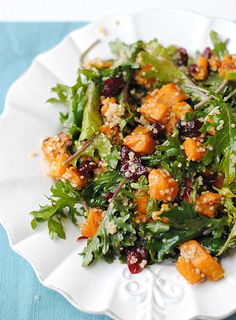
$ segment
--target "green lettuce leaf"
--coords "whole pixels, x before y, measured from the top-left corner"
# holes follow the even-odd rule
[[[221,40],[218,33],[214,31],[211,31],[210,33],[210,37],[214,47],[212,51],[214,54],[220,58],[224,57],[222,56],[228,53],[227,45],[229,40],[227,39],[224,41]]]
[[[86,91],[86,104],[84,108],[82,123],[81,133],[79,139],[79,141],[83,141],[88,139],[92,137],[93,134],[97,133],[102,124],[102,121],[99,108],[100,92],[99,87],[94,81],[90,81],[90,82]]]
[[[112,145],[109,139],[102,133],[98,135],[94,140],[79,156],[86,155],[93,158],[98,156],[99,154],[100,159],[105,160],[110,155],[112,147]],[[79,150],[82,146],[83,144],[79,142],[76,146],[77,150]]]

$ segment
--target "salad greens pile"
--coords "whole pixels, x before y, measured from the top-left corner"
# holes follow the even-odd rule
[[[75,85],[71,87],[59,84],[52,89],[54,96],[47,101],[53,104],[63,104],[66,108],[59,118],[67,138],[66,144],[57,135],[44,141],[42,147],[50,168],[49,174],[55,181],[48,198],[49,204],[42,205],[39,210],[31,212],[33,230],[42,222],[47,222],[50,236],[65,239],[64,221],[69,218],[73,224],[81,228],[83,237],[88,239],[82,254],[84,267],[99,258],[109,262],[117,258],[129,264],[139,264],[133,272],[139,272],[145,265],[163,261],[167,259],[176,260],[179,254],[178,246],[185,241],[195,239],[214,256],[219,256],[236,246],[236,99],[235,75],[236,71],[236,58],[228,53],[227,46],[228,40],[222,41],[217,33],[213,31],[209,34],[212,41],[212,48],[206,48],[203,53],[190,56],[185,49],[172,45],[165,48],[155,39],[148,42],[139,41],[129,45],[117,40],[109,44],[114,58],[108,61],[94,60],[79,69]],[[178,97],[180,91],[186,98],[176,102],[180,108],[187,104],[189,110],[179,117],[171,111],[163,118],[155,118],[154,105],[160,103],[169,105],[169,100],[155,100],[155,96],[168,89],[170,83],[177,91],[169,95]],[[158,194],[162,191],[157,179],[156,191],[151,190],[150,177],[151,172],[158,174],[163,173],[172,178],[177,185],[176,194],[166,199]],[[197,142],[200,158],[190,157],[185,144]],[[137,144],[142,142],[144,135],[154,147],[147,151],[137,151]],[[216,194],[221,199],[217,203],[206,198],[210,194]],[[83,225],[78,223],[78,217],[84,217]],[[138,126],[141,133],[135,133]]]

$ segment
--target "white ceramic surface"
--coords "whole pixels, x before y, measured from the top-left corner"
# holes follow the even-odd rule
[[[157,265],[145,269],[141,274],[132,275],[127,271],[127,267],[116,262],[110,265],[100,262],[87,268],[81,268],[81,258],[78,254],[82,249],[83,243],[74,241],[79,231],[69,224],[66,226],[67,240],[49,240],[47,226],[40,226],[36,232],[31,230],[29,211],[37,208],[39,203],[45,202],[43,195],[48,193],[51,182],[46,176],[44,162],[39,151],[40,142],[43,137],[57,133],[60,128],[58,122],[58,108],[44,103],[50,95],[50,88],[59,81],[68,84],[74,84],[80,55],[95,39],[100,38],[101,42],[91,53],[91,57],[109,57],[107,42],[112,39],[119,38],[127,42],[133,42],[140,38],[146,40],[156,37],[165,45],[174,43],[185,47],[193,52],[209,45],[209,30],[216,30],[222,36],[233,39],[236,32],[236,25],[231,22],[211,19],[185,11],[158,9],[141,12],[132,16],[119,15],[107,17],[70,34],[55,48],[37,57],[25,74],[13,84],[8,93],[4,112],[0,121],[0,220],[7,232],[12,248],[31,263],[39,279],[44,285],[61,293],[76,307],[86,312],[105,313],[114,319],[127,320],[175,319],[184,320],[196,318],[221,319],[236,311],[235,297],[236,293],[236,255],[231,255],[224,259],[223,263],[226,273],[225,279],[214,283],[207,282],[200,285],[190,286],[177,273],[173,265]],[[236,52],[236,42],[229,45],[230,52]],[[106,29],[107,35],[102,35],[99,31],[102,27]],[[29,157],[32,151],[37,151],[38,155],[33,158]]]

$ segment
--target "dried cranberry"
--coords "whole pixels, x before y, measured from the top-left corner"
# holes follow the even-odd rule
[[[191,187],[192,183],[191,179],[189,178],[185,178],[183,181],[179,197],[180,197],[181,200],[187,202],[191,202],[191,198],[190,197],[192,189]]]
[[[163,127],[160,123],[156,122],[152,124],[152,130],[151,128],[150,133],[153,139],[156,140],[160,138],[166,137],[165,136],[165,130],[164,125]]]
[[[207,169],[205,171],[200,173],[201,178],[202,176],[203,184],[205,185],[212,186],[216,184],[218,179],[218,174],[215,172],[211,170]]]
[[[122,146],[121,150],[120,171],[121,175],[126,178],[133,182],[136,182],[139,178],[140,176],[145,175],[147,176],[148,172],[146,168],[141,163],[141,159],[139,155],[135,153],[127,147],[126,146]]]
[[[197,137],[201,135],[201,132],[199,131],[203,124],[201,121],[195,118],[196,119],[190,120],[192,121],[184,122],[179,120],[176,125],[176,127],[179,131],[181,135],[188,137]]]
[[[136,274],[141,272],[144,268],[147,262],[148,252],[148,251],[145,247],[141,246],[135,246],[127,250],[127,263],[129,270],[132,274]],[[144,264],[143,262],[144,260]]]
[[[108,203],[111,198],[112,200],[112,198],[114,194],[113,192],[109,192],[105,195],[105,199]]]
[[[206,57],[208,60],[211,56],[211,49],[208,47],[206,47],[202,54],[202,56]]]
[[[85,236],[80,236],[75,240],[79,241],[87,239],[87,237]]]
[[[90,160],[84,160],[84,161],[80,163],[78,170],[82,175],[86,175],[90,173],[95,169],[97,168],[97,164],[94,161]]]
[[[113,96],[119,94],[121,90],[124,86],[124,81],[122,77],[115,77],[111,78],[104,80],[104,85],[102,91],[102,95],[106,96],[107,97]]]
[[[188,61],[188,54],[185,48],[180,47],[179,49],[178,47],[178,55],[179,57],[177,59],[177,63],[180,65],[187,65]]]
[[[198,72],[198,68],[197,64],[193,64],[189,66],[188,71],[189,69],[189,74],[193,76]]]

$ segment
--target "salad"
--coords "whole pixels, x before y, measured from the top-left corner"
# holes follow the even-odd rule
[[[236,56],[229,54],[227,47],[228,40],[222,41],[217,33],[212,31],[210,35],[212,47],[202,48],[192,57],[185,48],[174,46],[164,47],[155,39],[148,42],[138,41],[129,45],[117,40],[109,44],[114,58],[107,60],[96,59],[83,63],[74,86],[58,84],[52,90],[54,96],[47,102],[65,105],[65,113],[60,113],[60,121],[63,127],[62,131],[56,135],[42,140],[42,150],[49,167],[49,176],[54,180],[48,204],[40,206],[39,210],[30,213],[33,217],[31,224],[34,230],[39,223],[46,222],[51,237],[66,238],[64,223],[69,220],[81,230],[78,240],[86,243],[82,253],[84,267],[99,259],[110,262],[117,258],[123,263],[127,263],[130,273],[139,273],[148,265],[169,260],[176,264],[176,268],[189,283],[194,284],[205,280],[216,281],[224,276],[224,271],[220,263],[220,258],[236,246],[236,98]]]

